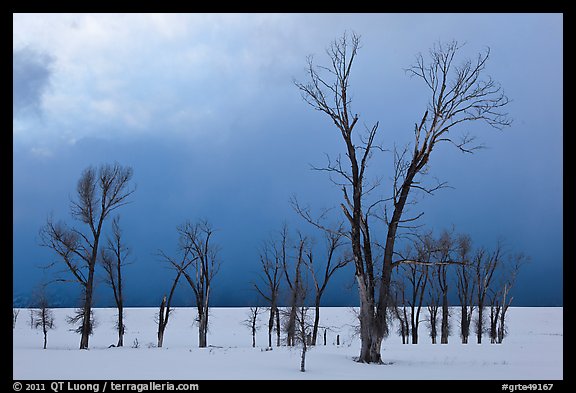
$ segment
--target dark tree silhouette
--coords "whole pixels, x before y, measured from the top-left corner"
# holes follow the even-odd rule
[[[310,246],[308,238],[299,233],[299,238],[297,244],[295,245],[296,253],[293,264],[290,265],[288,257],[283,257],[283,270],[288,289],[288,306],[286,328],[287,335],[286,340],[287,346],[294,346],[297,339],[297,318],[298,308],[304,304],[304,297],[307,293],[304,289],[305,284],[305,277],[303,277],[303,267],[306,252]]]
[[[55,328],[53,312],[50,308],[48,296],[46,292],[45,286],[42,285],[34,294],[35,302],[35,308],[33,311],[33,322],[34,328],[38,329],[42,329],[44,339],[43,344],[43,349],[47,349],[47,335],[49,330]]]
[[[93,167],[89,167],[84,170],[77,184],[77,199],[71,201],[71,215],[87,227],[85,232],[75,228],[70,228],[62,222],[56,222],[49,216],[46,225],[40,230],[41,244],[53,250],[64,263],[66,269],[72,276],[72,281],[80,284],[82,288],[82,316],[76,315],[73,319],[81,324],[80,335],[81,333],[80,349],[88,349],[90,333],[92,329],[90,319],[92,312],[92,307],[96,261],[100,251],[100,242],[104,222],[112,212],[128,203],[128,197],[135,191],[128,186],[133,174],[132,168],[115,163],[114,165],[106,164],[101,166],[98,170]],[[63,278],[56,281],[69,281]]]
[[[470,333],[470,328],[472,317],[475,307],[474,303],[475,291],[473,271],[471,256],[471,238],[467,235],[459,235],[456,240],[457,246],[457,258],[462,262],[456,269],[456,282],[457,294],[460,305],[460,335],[463,344],[467,344]]]
[[[251,332],[252,338],[252,347],[256,347],[256,333],[258,329],[258,324],[257,326],[258,319],[258,315],[262,312],[262,308],[256,305],[249,308],[248,317],[242,323],[249,328]]]
[[[179,250],[183,258],[178,262],[160,251],[161,255],[179,272],[183,275],[191,287],[194,294],[197,311],[197,316],[196,320],[198,324],[199,338],[199,348],[207,347],[207,338],[210,302],[210,295],[214,277],[217,275],[221,264],[221,261],[218,255],[219,251],[219,247],[213,241],[214,230],[211,225],[207,220],[201,220],[195,223],[188,221],[182,225],[178,226],[177,230],[179,234]]]
[[[118,332],[118,338],[117,347],[123,347],[123,338],[125,330],[124,317],[124,303],[123,288],[124,284],[122,274],[124,266],[128,263],[127,260],[130,250],[124,243],[122,239],[122,232],[119,223],[119,215],[113,219],[112,226],[112,237],[109,237],[106,247],[101,251],[101,263],[106,273],[105,282],[112,288],[114,297],[118,312],[118,318],[116,323],[116,327]]]
[[[260,283],[253,283],[254,287],[259,294],[269,304],[268,335],[268,347],[272,347],[272,335],[275,322],[276,320],[276,328],[277,338],[276,345],[280,347],[280,330],[278,302],[279,298],[280,285],[282,277],[282,256],[285,255],[285,242],[286,228],[282,232],[282,237],[279,243],[273,240],[265,242],[260,252],[260,260],[261,266]]]
[[[412,190],[419,190],[430,194],[442,187],[444,182],[428,188],[422,181],[428,170],[431,154],[439,143],[450,143],[462,151],[470,153],[476,149],[474,138],[465,133],[460,139],[453,133],[464,124],[482,120],[496,129],[508,126],[510,121],[502,109],[508,102],[499,85],[484,73],[490,51],[479,54],[476,60],[465,60],[459,65],[453,63],[461,47],[457,42],[436,45],[431,49],[428,61],[418,54],[415,64],[406,70],[408,74],[422,80],[430,93],[429,104],[422,117],[415,125],[411,149],[406,148],[395,159],[392,204],[392,215],[386,214],[386,238],[380,273],[375,270],[372,235],[369,221],[375,207],[384,200],[368,203],[367,196],[379,183],[369,184],[366,175],[367,165],[374,151],[382,149],[375,141],[378,129],[378,121],[371,127],[366,127],[364,132],[358,131],[359,114],[351,109],[352,100],[349,90],[352,66],[360,47],[360,38],[355,34],[345,34],[328,47],[329,66],[315,66],[312,56],[308,58],[308,83],[295,82],[306,102],[314,109],[326,115],[337,130],[344,144],[346,158],[328,159],[328,165],[318,169],[338,177],[340,181],[334,181],[342,189],[343,199],[340,206],[349,226],[346,236],[350,239],[360,300],[360,326],[361,348],[358,362],[381,363],[381,342],[388,332],[387,314],[392,303],[390,287],[395,254],[395,246],[402,224],[416,220],[420,216],[405,218],[404,213]],[[297,211],[315,225],[320,226],[307,210],[298,207]]]
[[[476,294],[476,302],[478,310],[476,325],[476,331],[477,343],[481,344],[483,335],[485,331],[485,321],[484,312],[490,287],[496,270],[501,261],[501,244],[498,243],[494,252],[490,254],[485,248],[479,248],[476,253],[473,259],[474,269],[474,282]]]
[[[336,230],[328,232],[324,232],[326,246],[325,253],[320,255],[323,257],[320,262],[315,256],[311,247],[305,251],[306,257],[304,262],[310,272],[314,288],[314,307],[315,313],[312,331],[312,336],[311,345],[316,345],[320,318],[320,310],[321,300],[329,281],[336,271],[346,266],[352,259],[351,257],[342,255],[338,253],[344,244],[341,227]]]

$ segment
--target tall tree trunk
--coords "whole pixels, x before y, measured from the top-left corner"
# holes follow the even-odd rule
[[[441,344],[448,344],[449,328],[449,311],[448,307],[447,286],[446,289],[443,293],[442,302],[442,309],[441,332]]]
[[[279,347],[280,347],[281,343],[281,334],[280,315],[279,310],[277,306],[275,306],[276,327],[276,346]]]
[[[199,322],[199,348],[203,348],[207,347],[207,340],[208,318],[208,309],[202,306],[198,308],[199,319],[198,324]]]
[[[291,307],[289,317],[287,329],[287,346],[293,346],[294,344],[295,328],[296,318],[297,306],[294,301]]]
[[[43,326],[44,342],[43,349],[46,349],[47,347],[47,328],[44,321]]]
[[[414,317],[412,317],[411,322],[411,330],[412,344],[418,344],[418,327],[417,323],[415,323]]]
[[[478,321],[476,329],[477,341],[478,344],[481,344],[482,340],[483,330],[484,329],[483,324],[484,320],[483,322],[484,314],[483,316],[484,307],[482,303],[481,302],[478,306]]]
[[[469,326],[467,322],[468,320],[468,310],[467,306],[462,306],[461,309],[461,337],[463,345],[468,343],[469,330]]]
[[[300,370],[301,372],[305,372],[305,363],[306,353],[307,349],[306,340],[303,340],[302,350],[301,353],[301,357]]]
[[[158,338],[157,347],[160,348],[163,346],[164,330],[165,325],[162,325],[162,327],[159,327],[158,336]]]
[[[313,328],[311,345],[316,345],[319,324],[320,314],[320,300],[321,294],[317,294],[315,298],[315,316]]]
[[[161,348],[163,344],[164,331],[166,326],[167,320],[167,316],[165,316],[166,304],[166,296],[164,296],[161,303],[158,316],[158,335],[157,333],[158,338],[157,347]]]
[[[438,306],[435,304],[428,306],[428,312],[430,315],[430,337],[432,340],[432,344],[436,344],[436,343],[438,336],[437,322],[438,320]]]
[[[83,311],[83,318],[82,323],[81,336],[80,349],[89,349],[89,338],[91,331],[91,315],[92,299],[93,285],[94,269],[94,265],[89,266],[89,273],[85,288],[85,295]]]
[[[203,315],[200,319],[199,324],[200,325],[199,330],[199,348],[203,348],[207,347],[207,321],[206,319]]]
[[[118,307],[118,340],[117,347],[123,347],[124,323],[123,325],[123,306],[121,303]]]
[[[499,307],[492,304],[490,308],[490,324],[489,335],[491,344],[493,344],[497,342],[497,327],[498,321]]]
[[[118,311],[118,342],[117,347],[123,347],[124,326],[123,319],[123,292],[122,273],[121,268],[122,264],[120,259],[118,259],[117,267],[118,287],[118,305],[117,303]]]
[[[357,275],[358,284],[359,282],[360,304],[360,323],[361,351],[357,362],[366,363],[382,363],[381,356],[381,346],[382,338],[379,334],[378,330],[377,317],[375,314],[374,299],[370,299],[370,293],[366,289],[363,278]]]
[[[274,324],[274,306],[271,306],[270,308],[270,312],[268,324],[268,347],[271,348],[272,346],[272,335]]]

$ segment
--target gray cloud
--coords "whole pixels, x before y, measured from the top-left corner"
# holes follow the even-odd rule
[[[53,71],[52,66],[54,59],[50,54],[33,49],[29,47],[13,50],[13,117],[29,114],[41,114],[42,98],[50,84],[50,79]]]

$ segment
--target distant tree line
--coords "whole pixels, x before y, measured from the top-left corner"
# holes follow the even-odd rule
[[[511,303],[512,299],[509,295],[521,266],[529,260],[523,253],[512,254],[504,252],[501,242],[497,243],[494,250],[490,251],[482,246],[473,251],[470,235],[458,235],[445,230],[437,238],[430,232],[418,237],[414,242],[407,247],[397,266],[393,282],[394,316],[399,325],[398,331],[403,343],[418,344],[418,329],[421,321],[426,321],[432,344],[436,344],[440,334],[440,344],[447,344],[451,330],[449,296],[450,290],[455,291],[458,299],[459,317],[459,335],[463,344],[468,344],[470,334],[475,334],[477,343],[482,343],[483,334],[488,334],[492,343],[501,343],[506,335],[506,312]],[[488,308],[490,315],[488,326],[485,312]],[[421,314],[424,306],[428,312],[426,317]]]

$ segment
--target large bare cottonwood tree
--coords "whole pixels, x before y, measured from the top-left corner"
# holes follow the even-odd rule
[[[128,203],[128,199],[135,189],[129,186],[133,175],[133,169],[116,163],[102,165],[97,169],[91,166],[83,171],[77,185],[77,197],[71,201],[71,211],[72,217],[84,224],[86,229],[84,231],[77,228],[69,227],[64,222],[55,222],[52,217],[48,218],[46,225],[40,230],[41,244],[53,250],[63,262],[66,270],[72,275],[72,282],[76,282],[81,285],[83,298],[82,303],[82,312],[75,319],[81,323],[79,331],[81,335],[80,349],[88,349],[90,336],[92,329],[92,309],[95,269],[100,249],[100,243],[104,222],[110,215],[114,211]],[[60,277],[57,281],[71,281]]]
[[[482,121],[495,128],[507,127],[511,122],[503,109],[508,101],[499,84],[484,74],[490,54],[489,50],[479,54],[476,59],[466,59],[458,64],[454,62],[462,47],[456,42],[434,45],[426,59],[422,54],[417,56],[415,64],[406,70],[408,74],[422,80],[430,95],[428,106],[414,128],[412,143],[395,161],[391,216],[386,215],[385,243],[379,273],[376,269],[373,248],[375,235],[371,229],[369,220],[378,201],[370,205],[365,197],[377,184],[367,184],[367,165],[373,153],[381,149],[376,140],[379,122],[363,129],[358,125],[359,115],[353,110],[350,89],[352,67],[360,48],[360,36],[345,33],[328,47],[328,66],[317,66],[312,57],[308,58],[307,70],[308,82],[295,82],[305,101],[314,109],[326,115],[342,139],[346,158],[339,156],[320,169],[338,177],[342,195],[341,209],[348,223],[347,236],[350,240],[355,266],[355,275],[360,301],[360,326],[361,348],[357,361],[367,363],[381,363],[381,342],[388,332],[386,315],[391,304],[390,288],[396,241],[403,222],[417,220],[403,216],[412,191],[418,190],[431,193],[443,185],[425,187],[422,181],[427,172],[432,152],[440,143],[452,144],[462,151],[470,153],[475,150],[474,138],[467,134],[459,138],[454,133],[466,123]],[[310,217],[309,212],[299,209],[303,217]]]

